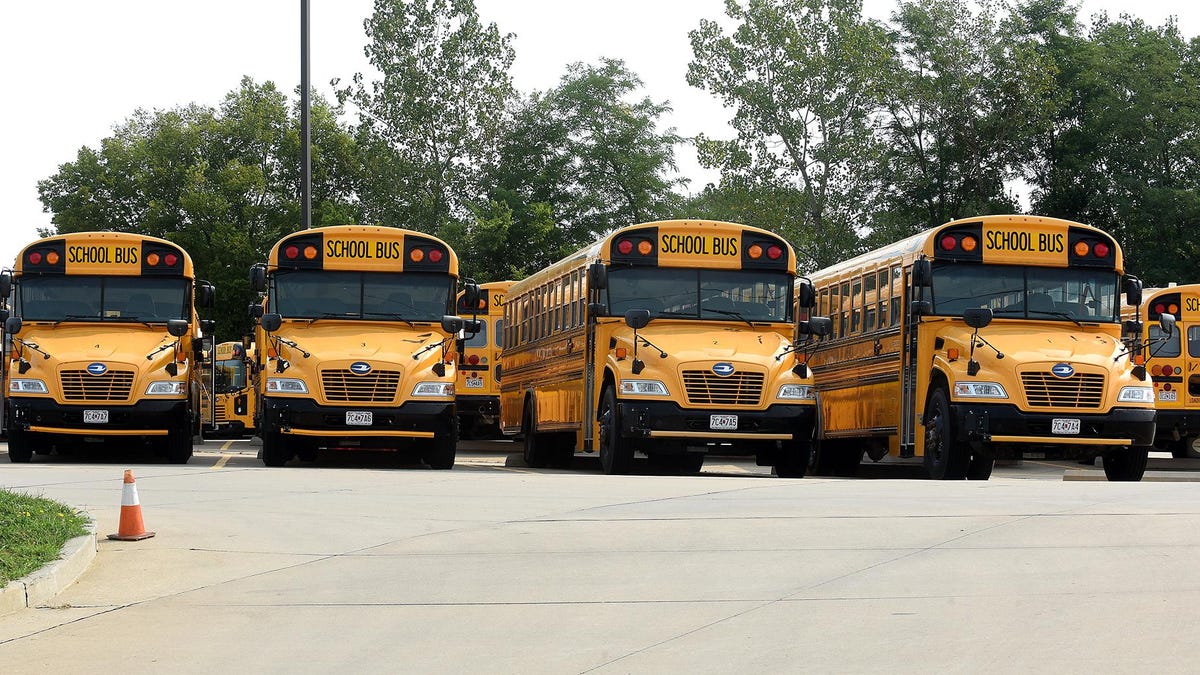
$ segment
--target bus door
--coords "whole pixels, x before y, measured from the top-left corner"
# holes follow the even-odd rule
[[[594,448],[594,436],[597,425],[596,416],[596,384],[595,380],[596,364],[596,313],[590,306],[594,303],[604,303],[607,284],[607,268],[603,263],[594,262],[587,269],[587,309],[585,325],[584,394],[582,423],[583,429],[583,449],[591,452]]]
[[[926,292],[928,283],[928,261],[918,261],[917,265],[925,268],[923,286],[914,281],[913,266],[903,268],[903,287],[904,296],[901,301],[901,313],[903,320],[900,381],[901,385],[901,413],[899,423],[900,457],[915,457],[915,436],[917,424],[917,384],[918,370],[917,366],[920,313],[914,311],[913,304],[915,300],[930,300]]]

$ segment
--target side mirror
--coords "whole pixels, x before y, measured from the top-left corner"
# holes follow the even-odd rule
[[[932,304],[928,301],[920,300],[922,301],[913,301],[910,306],[911,314],[915,316],[924,316],[932,313]]]
[[[1137,306],[1141,304],[1142,300],[1142,294],[1143,286],[1141,280],[1135,277],[1130,276],[1125,278],[1124,283],[1124,290],[1126,294],[1126,304],[1132,306]]]
[[[7,318],[4,323],[5,332],[10,335],[16,335],[22,330],[22,318],[13,316]]]
[[[832,330],[832,320],[827,317],[813,317],[808,320],[799,322],[798,327],[799,334],[812,335],[822,337],[831,334]]]
[[[963,311],[963,319],[967,326],[976,329],[983,328],[990,324],[993,318],[992,310],[987,308],[968,308]]]
[[[932,284],[932,269],[931,262],[927,259],[920,259],[913,262],[911,274],[911,279],[913,287],[930,287]]]
[[[257,320],[262,318],[264,314],[264,309],[261,304],[253,303],[248,306],[248,315],[253,320]]]
[[[502,364],[497,364],[494,370],[495,375],[494,375],[496,383],[497,382],[501,381],[502,377]]]
[[[6,322],[11,315],[9,310],[5,308],[6,309],[0,309],[0,323]]]
[[[243,335],[241,342],[243,350],[243,354],[248,355],[252,344],[252,337],[249,335]]]
[[[603,316],[607,315],[607,306],[603,303],[589,303],[587,307],[589,316],[594,317]]]
[[[451,315],[444,315],[441,320],[441,326],[444,332],[451,334],[456,334],[464,329],[465,320],[460,317]]]
[[[206,308],[212,308],[215,304],[215,286],[208,282],[204,281],[200,281],[197,285],[196,296],[196,303],[199,307]]]
[[[1159,319],[1159,325],[1164,337],[1169,337],[1174,334],[1176,319],[1174,315],[1166,313],[1161,313]]]
[[[811,281],[804,279],[798,283],[798,305],[802,308],[811,308],[815,306],[816,302],[816,296]]]
[[[167,321],[167,331],[171,336],[179,338],[187,334],[190,328],[189,322],[183,319],[171,319]]]
[[[0,272],[0,299],[7,299],[12,290],[12,275],[10,271]]]
[[[1140,336],[1144,329],[1144,324],[1139,320],[1134,319],[1123,322],[1122,332],[1126,335],[1136,336]]]
[[[249,274],[250,285],[253,292],[261,292],[265,291],[267,287],[266,278],[266,269],[264,265],[258,264],[251,266]]]
[[[273,332],[279,329],[282,324],[282,318],[280,314],[276,313],[262,314],[261,321],[261,327],[267,332]]]
[[[625,314],[625,321],[627,325],[635,330],[643,329],[650,321],[650,311],[643,309],[630,309]]]
[[[479,333],[483,328],[483,321],[476,319],[468,319],[464,321],[463,329],[466,333],[475,334]]]
[[[204,319],[199,322],[203,335],[210,336],[214,334],[216,325],[216,321],[211,319]]]
[[[478,307],[481,292],[479,286],[472,281],[468,281],[464,286],[463,298],[461,300],[461,304],[467,307],[474,309]]]
[[[607,266],[599,262],[594,262],[587,268],[587,280],[590,289],[607,289]]]

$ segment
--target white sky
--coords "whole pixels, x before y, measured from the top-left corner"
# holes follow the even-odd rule
[[[0,206],[8,215],[0,233],[0,266],[11,265],[17,252],[51,222],[37,198],[36,182],[53,174],[60,164],[74,160],[80,146],[94,147],[137,108],[164,109],[192,102],[215,106],[248,75],[259,81],[272,80],[289,95],[299,83],[299,0],[209,0],[187,3],[176,0],[48,0],[5,3],[0,13],[0,70],[5,97],[0,107],[0,127],[5,135],[0,154]],[[601,56],[620,58],[647,84],[642,94],[670,101],[675,110],[665,121],[684,136],[721,133],[728,115],[708,93],[689,87],[684,79],[691,52],[687,34],[703,18],[723,18],[723,0],[475,0],[482,19],[516,35],[513,77],[522,91],[555,87],[568,62],[594,62]],[[371,0],[311,0],[311,73],[313,86],[332,99],[331,77],[349,78],[355,71],[365,71],[363,22],[373,7]],[[1179,0],[1083,0],[1085,15],[1105,9],[1113,16],[1126,11],[1156,26],[1174,14],[1185,37],[1200,34],[1200,6]],[[682,171],[697,191],[716,177],[701,170],[687,147],[676,153]],[[865,0],[866,14],[883,19],[895,8],[895,0]]]

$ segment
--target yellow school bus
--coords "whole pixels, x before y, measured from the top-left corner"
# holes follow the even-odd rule
[[[467,437],[486,437],[499,433],[499,373],[504,299],[512,280],[479,284],[478,302],[468,307],[465,290],[458,295],[457,315],[479,321],[479,330],[473,333],[467,330],[456,389],[458,410],[463,435]]]
[[[205,417],[206,431],[215,436],[240,436],[254,433],[256,412],[256,393],[254,384],[257,374],[254,365],[254,345],[230,341],[216,345],[212,368],[211,379],[205,382],[212,393],[208,400],[216,402]]]
[[[32,455],[89,441],[149,441],[172,463],[186,463],[192,454],[192,436],[199,432],[200,368],[198,364],[202,330],[195,306],[211,307],[215,293],[211,284],[196,281],[190,256],[175,244],[161,239],[117,232],[87,232],[48,237],[23,248],[12,271],[0,274],[0,295],[7,297],[11,289],[14,299],[5,328],[13,343],[8,379],[9,457],[14,462],[28,462]]]
[[[458,258],[443,241],[421,233],[390,227],[346,225],[308,229],[286,236],[272,248],[267,263],[251,268],[252,289],[267,292],[265,312],[257,321],[256,346],[263,366],[260,374],[262,458],[267,466],[281,466],[295,456],[312,461],[319,449],[400,449],[416,444],[425,462],[435,469],[453,468],[458,432],[455,402],[455,338],[464,321],[452,314],[458,279]],[[478,292],[470,284],[468,294]]]
[[[1144,290],[1145,303],[1142,303],[1136,324],[1143,342],[1144,365],[1153,383],[1157,408],[1156,447],[1170,452],[1177,458],[1197,456],[1191,446],[1200,436],[1200,283]],[[1160,321],[1164,315],[1172,316],[1176,322],[1165,331]]]
[[[988,479],[996,458],[1092,458],[1101,454],[1109,480],[1141,480],[1155,428],[1154,389],[1139,376],[1121,339],[1120,290],[1123,265],[1121,249],[1111,236],[1095,228],[1070,221],[1037,216],[995,215],[953,221],[813,274],[818,314],[832,318],[832,336],[821,344],[814,366],[822,416],[815,466],[820,473],[852,474],[865,452],[874,461],[890,457],[921,458],[929,477]],[[1140,303],[1141,283],[1130,277],[1125,284],[1129,304]]]
[[[816,417],[811,374],[801,361],[793,315],[796,257],[789,243],[771,232],[738,224],[700,220],[670,220],[624,227],[509,288],[504,305],[504,347],[501,357],[501,423],[503,434],[523,436],[525,461],[534,466],[567,462],[576,451],[598,452],[605,474],[628,473],[636,452],[643,452],[652,463],[683,472],[700,471],[707,452],[755,455],[759,465],[774,466],[778,476],[804,476]],[[813,303],[809,287],[801,306]],[[813,330],[807,321],[801,331]]]

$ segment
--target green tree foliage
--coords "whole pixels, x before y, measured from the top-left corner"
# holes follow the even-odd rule
[[[373,14],[364,22],[368,42],[364,52],[381,77],[369,82],[361,73],[354,75],[351,85],[338,91],[339,102],[352,102],[360,113],[356,137],[363,151],[363,163],[358,192],[369,221],[433,233],[455,221],[465,221],[481,198],[482,168],[495,164],[502,123],[514,94],[508,70],[514,58],[510,35],[501,35],[495,24],[481,24],[473,0],[376,0]]]
[[[289,114],[287,99],[272,83],[257,84],[248,78],[216,109],[194,105],[163,111],[138,110],[96,148],[81,147],[75,160],[61,165],[56,173],[38,184],[40,199],[52,218],[53,229],[42,235],[95,230],[113,230],[167,238],[182,246],[192,256],[198,276],[217,283],[218,339],[237,339],[247,328],[246,307],[253,298],[248,288],[247,269],[252,263],[264,261],[272,244],[299,226],[299,139],[297,110]],[[321,97],[312,98],[314,223],[331,224],[356,221],[358,213],[352,190],[357,162],[354,140],[337,122],[339,111]]]
[[[817,264],[828,264],[851,253],[857,243],[857,232],[869,224],[878,190],[871,168],[879,151],[871,124],[880,104],[877,93],[888,61],[888,37],[880,24],[862,19],[860,0],[726,0],[726,14],[739,25],[728,35],[716,21],[704,20],[690,35],[694,56],[687,75],[689,84],[712,91],[734,112],[731,123],[738,135],[728,142],[703,136],[697,139],[702,164],[722,170],[722,188],[735,195],[759,186],[767,196],[789,185],[799,193],[786,199],[803,217],[785,223],[758,223],[769,229],[787,232],[795,246]]]

